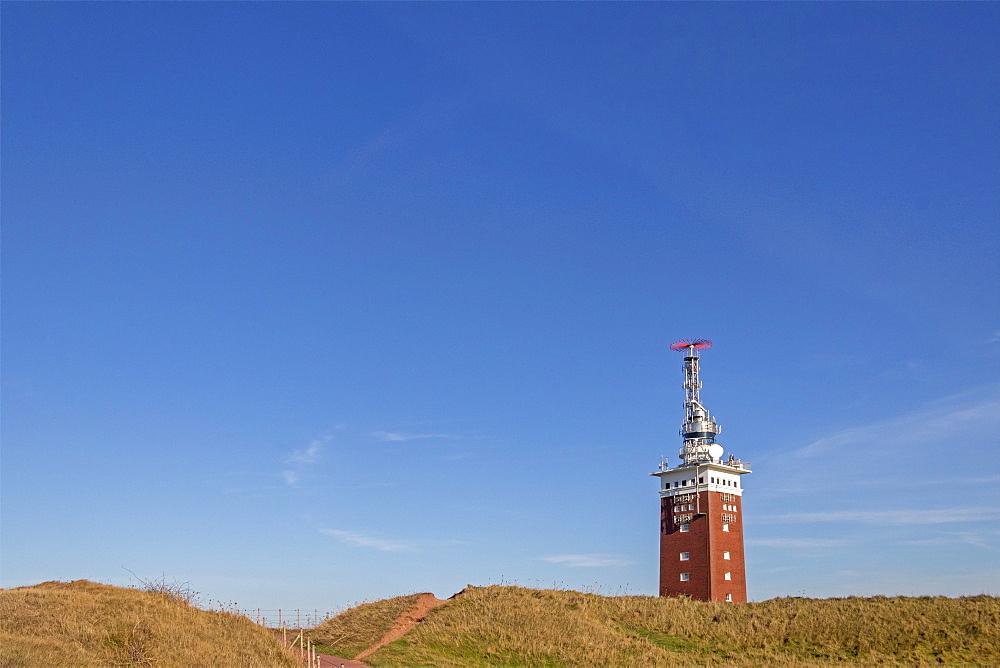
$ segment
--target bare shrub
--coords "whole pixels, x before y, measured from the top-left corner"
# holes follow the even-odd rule
[[[198,602],[199,592],[194,591],[189,582],[181,582],[177,580],[168,581],[165,575],[152,579],[144,579],[129,569],[124,567],[136,580],[138,584],[135,588],[148,593],[157,594],[181,604],[192,606],[196,606]]]

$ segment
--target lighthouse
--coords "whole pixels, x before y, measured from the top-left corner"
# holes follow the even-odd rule
[[[703,339],[677,341],[669,347],[684,354],[685,419],[680,430],[683,444],[679,452],[680,462],[671,469],[663,459],[658,470],[650,475],[660,477],[660,545],[659,596],[686,596],[696,600],[740,603],[746,601],[746,581],[744,555],[741,477],[751,471],[750,465],[730,455],[726,458],[724,448],[715,441],[721,429],[700,399],[700,351],[712,347],[712,342]]]

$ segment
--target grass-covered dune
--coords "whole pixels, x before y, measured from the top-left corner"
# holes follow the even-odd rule
[[[0,667],[77,666],[223,666],[297,667],[302,666],[277,640],[272,633],[239,615],[201,610],[192,606],[185,598],[169,591],[149,592],[103,585],[83,580],[72,582],[48,582],[28,587],[0,590]]]
[[[848,663],[892,665],[1000,665],[1000,598],[983,596],[961,598],[919,597],[820,599],[785,598],[741,605],[634,596],[608,597],[576,592],[495,586],[480,588],[470,587],[434,611],[410,633],[365,658],[372,666],[642,666],[687,665],[766,666]],[[316,630],[313,638],[341,656],[354,656],[362,645],[373,644],[407,603],[403,597],[352,608]]]
[[[413,607],[418,598],[417,594],[402,596],[356,606],[326,621],[307,633],[308,638],[319,645],[320,650],[339,656],[354,658],[361,652],[377,643],[393,626],[399,616]]]

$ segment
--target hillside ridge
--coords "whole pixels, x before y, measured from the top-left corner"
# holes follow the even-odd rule
[[[373,653],[385,645],[393,642],[412,630],[417,624],[425,619],[431,610],[444,604],[451,599],[437,599],[432,593],[421,593],[418,597],[412,608],[401,614],[394,622],[393,626],[379,641],[356,656],[354,660],[360,660]]]
[[[825,599],[783,598],[739,605],[642,596],[607,597],[564,590],[538,590],[506,586],[470,587],[435,606],[432,613],[393,639],[365,641],[386,638],[386,631],[414,610],[421,595],[379,601],[352,608],[315,630],[322,638],[314,637],[342,656],[361,656],[372,666],[521,666],[536,665],[679,666],[822,665],[852,663],[918,666],[948,664],[973,665],[1000,665],[1000,599],[988,595],[955,599],[940,597],[886,597]],[[339,645],[337,637],[350,641]]]
[[[0,590],[0,666],[117,666],[122,665],[199,666],[249,666],[298,668],[301,664],[270,632],[240,614],[202,610],[183,597],[161,592],[143,591],[79,580],[70,582],[50,581],[31,586]]]

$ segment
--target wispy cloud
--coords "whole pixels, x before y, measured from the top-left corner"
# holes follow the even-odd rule
[[[333,439],[333,435],[325,435],[311,441],[306,448],[293,450],[286,460],[286,467],[281,473],[286,485],[295,486],[301,481],[303,470],[310,465],[315,464],[321,457],[326,445]]]
[[[772,539],[748,539],[745,544],[753,546],[781,548],[796,549],[805,549],[825,547],[838,547],[847,545],[852,543],[852,541],[835,539],[807,539],[785,538],[774,538]]]
[[[407,543],[382,539],[358,532],[332,529],[320,529],[320,532],[334,537],[346,544],[357,547],[367,547],[376,549],[381,551],[394,552],[412,551],[412,547]]]
[[[413,440],[428,439],[451,439],[460,438],[456,435],[443,433],[416,433],[398,432],[376,431],[371,434],[373,437],[386,442],[401,442]]]
[[[429,154],[425,151],[411,150],[428,136],[434,136],[463,114],[467,104],[460,97],[446,98],[432,97],[413,107],[404,108],[380,129],[379,133],[350,152],[342,163],[326,175],[326,182],[333,187],[344,185],[365,174],[402,171],[421,176],[452,167],[451,161],[436,152]]]
[[[917,486],[952,486],[957,485],[966,486],[992,484],[1000,482],[1000,475],[990,475],[988,476],[966,477],[957,476],[948,478],[936,477],[923,480],[894,480],[863,478],[839,483],[865,487],[906,487],[911,488]]]
[[[315,463],[320,456],[326,444],[332,440],[333,436],[325,436],[312,440],[307,448],[294,450],[290,456],[289,461],[294,463],[305,464]]]
[[[1000,520],[1000,508],[984,507],[961,507],[957,508],[896,510],[844,510],[824,512],[808,512],[758,516],[755,521],[762,523],[850,522],[856,522],[871,525],[890,525],[935,524],[967,522],[988,522]]]
[[[941,545],[966,544],[986,548],[990,546],[981,534],[972,532],[950,532],[944,535],[934,538],[900,541],[901,544],[918,546]]]
[[[831,452],[856,449],[874,451],[898,450],[901,454],[916,444],[940,441],[953,440],[956,432],[971,429],[982,430],[987,433],[1000,425],[1000,398],[997,387],[988,387],[979,392],[948,398],[926,409],[893,419],[846,429],[808,444],[793,453],[800,457],[814,457]]]
[[[566,565],[572,567],[609,567],[630,565],[635,562],[624,559],[607,555],[599,554],[577,554],[575,555],[556,555],[540,557],[539,559],[550,563]]]

